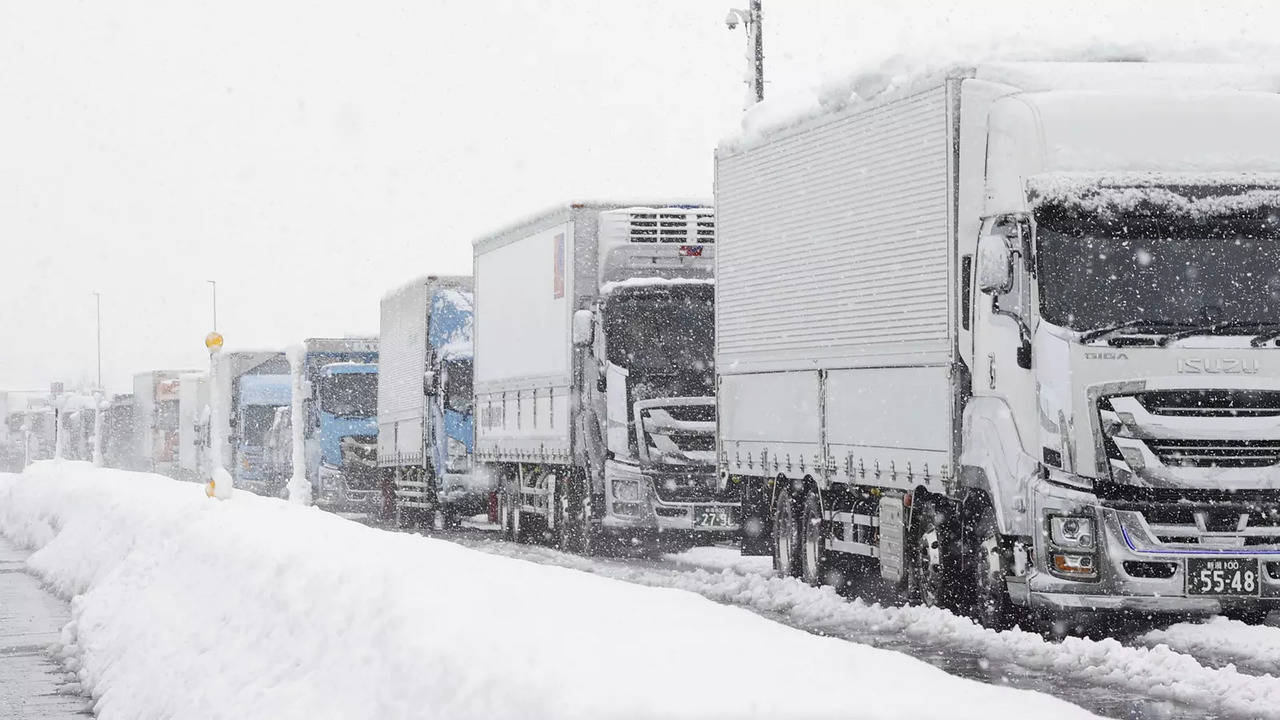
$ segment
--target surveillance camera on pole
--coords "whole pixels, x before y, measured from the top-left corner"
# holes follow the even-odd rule
[[[743,24],[747,33],[748,49],[746,56],[748,67],[744,79],[748,86],[745,109],[749,109],[753,105],[762,101],[764,97],[762,24],[761,0],[750,0],[749,10],[730,9],[725,19],[725,23],[728,29],[735,30],[739,23]]]

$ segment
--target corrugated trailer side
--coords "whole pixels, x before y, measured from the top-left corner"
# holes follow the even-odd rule
[[[718,220],[716,351],[722,469],[737,475],[813,477],[888,485],[928,485],[951,462],[951,365],[954,346],[951,279],[953,274],[955,81],[940,78],[923,86],[821,116],[760,139],[720,148],[716,164],[716,205]]]
[[[422,462],[425,405],[424,380],[426,357],[428,313],[428,282],[424,279],[418,279],[383,297],[380,308],[378,388],[377,392],[378,462],[380,467],[394,467]]]

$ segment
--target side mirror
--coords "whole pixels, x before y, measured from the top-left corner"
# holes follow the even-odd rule
[[[998,295],[1009,292],[1012,288],[1013,279],[1012,254],[1002,227],[997,225],[991,232],[982,236],[979,241],[977,255],[977,284],[980,291],[987,294]]]
[[[579,347],[584,347],[590,345],[594,339],[594,315],[593,311],[585,309],[575,311],[572,317],[572,341],[574,346]]]
[[[303,379],[300,384],[301,390],[300,394],[302,400],[311,400],[315,399],[313,384],[309,380]]]
[[[424,373],[423,389],[426,394],[431,394],[434,390],[437,384],[437,375],[435,370],[426,370]]]

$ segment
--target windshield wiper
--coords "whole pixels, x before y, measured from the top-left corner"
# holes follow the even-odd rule
[[[1150,320],[1146,319],[1134,319],[1105,326],[1084,332],[1079,338],[1080,342],[1085,343],[1116,332],[1144,330],[1155,331],[1170,328],[1183,328],[1188,327],[1189,323],[1182,323]]]
[[[1162,347],[1180,339],[1198,335],[1215,335],[1223,331],[1237,328],[1246,329],[1252,329],[1256,332],[1260,332],[1267,328],[1278,328],[1280,324],[1269,322],[1251,321],[1229,321],[1194,327],[1169,334],[1160,339],[1158,345]],[[1255,337],[1251,344],[1257,348],[1259,339]],[[1280,334],[1280,328],[1271,332]]]

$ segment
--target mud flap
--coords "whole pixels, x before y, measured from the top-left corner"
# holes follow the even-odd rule
[[[772,517],[764,481],[759,478],[744,478],[741,499],[741,555],[769,556],[774,552],[771,546],[772,524]]]
[[[894,497],[881,497],[879,504],[879,559],[882,578],[897,583],[902,581],[905,573],[904,553],[905,539],[904,507],[901,499]]]

